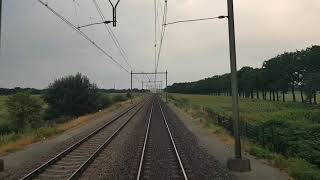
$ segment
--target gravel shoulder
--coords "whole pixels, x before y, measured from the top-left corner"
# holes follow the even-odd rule
[[[198,140],[200,145],[211,155],[215,157],[215,159],[219,161],[221,165],[226,169],[227,159],[234,156],[233,146],[231,144],[227,144],[219,137],[203,127],[188,115],[181,110],[172,104],[168,103],[170,108],[179,118],[187,128],[190,131],[195,135]],[[241,173],[229,172],[233,175],[232,179],[239,180],[271,180],[269,179],[276,180],[287,180],[290,178],[278,169],[270,166],[250,155],[246,154],[244,156],[250,159],[251,163],[252,171],[247,173]]]
[[[128,102],[112,106],[111,107],[89,116],[89,120],[85,123],[80,125],[61,134],[27,146],[27,147],[22,150],[17,151],[1,157],[0,158],[4,160],[5,167],[5,171],[0,173],[0,179],[17,179],[21,177],[50,159],[60,152],[65,149],[69,146],[83,138],[91,132],[112,119],[116,115],[130,107],[132,104]]]

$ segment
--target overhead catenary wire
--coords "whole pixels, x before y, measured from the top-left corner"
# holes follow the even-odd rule
[[[116,60],[108,53],[94,41],[87,36],[84,32],[79,29],[68,20],[65,18],[52,8],[46,3],[41,0],[38,0],[38,2],[42,4],[44,6],[60,19],[73,29],[78,33],[85,39],[88,41],[95,47],[99,50],[106,56],[122,69],[128,73],[130,73],[130,71],[128,70]]]
[[[118,38],[117,38],[112,30],[108,25],[108,23],[104,23],[106,29],[108,33],[118,50],[123,59],[129,68],[129,69],[133,70],[133,66],[128,62],[128,59],[126,51],[122,47],[119,42]],[[92,1],[94,4],[97,11],[100,16],[101,20],[104,22],[111,22],[107,20],[106,19],[99,5],[96,0],[92,0]],[[133,77],[137,80],[140,80],[135,77]],[[148,77],[147,77],[148,79],[150,78]]]
[[[157,17],[158,19],[157,14],[157,0],[154,0],[154,14],[155,20],[154,18],[155,22],[154,23],[155,29],[154,34],[155,32],[154,37],[154,60],[155,62],[154,61],[155,65],[154,63],[155,67],[155,72],[157,71],[156,67],[157,69]],[[156,72],[155,75],[154,81],[156,81]]]
[[[121,46],[117,38],[110,27],[109,27],[107,23],[104,23],[106,29],[108,33],[118,50],[123,59],[131,71],[133,70],[133,68],[131,64],[128,61],[127,55],[125,51]],[[96,0],[92,0],[92,1],[94,4],[97,11],[100,16],[101,20],[105,22],[110,22],[108,21],[107,21],[99,5]],[[134,76],[133,78],[139,81],[141,80],[139,79]]]
[[[219,19],[228,18],[228,16],[217,16],[217,17],[201,18],[197,19],[181,20],[168,23],[164,23],[163,26],[164,26],[180,23],[190,22],[203,21],[208,20]]]
[[[157,58],[156,69],[156,73],[159,65],[160,58],[162,47],[164,37],[166,29],[166,27],[164,26],[162,26],[160,41],[160,45],[158,51]],[[167,0],[165,2],[163,14],[162,21],[163,24],[166,24],[167,14]]]
[[[131,65],[129,63],[127,59],[127,57],[126,53],[122,47],[121,46],[117,38],[110,27],[106,24],[104,24],[106,29],[108,33],[115,45],[117,47],[120,54],[125,62],[131,70],[133,69]],[[106,22],[106,19],[102,12],[102,11],[99,5],[96,0],[92,0],[93,4],[94,3],[96,10],[97,10],[99,15],[103,22]]]

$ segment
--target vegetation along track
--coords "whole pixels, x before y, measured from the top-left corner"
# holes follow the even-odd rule
[[[23,180],[32,179],[77,179],[82,173],[99,154],[118,134],[126,125],[144,106],[151,99],[149,99],[134,105],[127,110],[121,113],[115,117],[103,126],[93,132],[78,142],[74,144],[53,158],[22,178]]]
[[[181,160],[168,124],[160,103],[159,100],[153,102],[144,139],[144,144],[142,150],[138,171],[136,179],[183,179],[187,180],[188,178],[184,167]]]

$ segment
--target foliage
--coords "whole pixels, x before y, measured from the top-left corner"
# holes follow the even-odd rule
[[[79,116],[88,113],[96,111],[100,108],[99,103],[100,94],[98,92],[97,86],[89,81],[88,77],[85,76],[79,73],[74,76],[70,75],[56,80],[51,84],[49,86],[44,96],[44,100],[49,104],[49,113],[52,117],[65,116]]]
[[[116,94],[118,95],[115,95],[112,97],[112,101],[115,102],[119,102],[127,100],[127,97],[123,94]]]
[[[28,126],[32,128],[36,128],[40,126],[41,124],[43,112],[43,102],[41,102],[38,98],[34,97],[29,94],[25,93],[19,93],[11,97],[9,97],[6,103],[10,118],[13,122],[15,131],[23,131]]]
[[[32,88],[26,88],[16,87],[11,89],[5,88],[0,88],[0,95],[6,95],[4,96],[13,95],[19,93],[29,93],[33,95],[38,95],[43,94],[45,90]]]
[[[268,159],[272,158],[272,153],[268,150],[260,146],[254,144],[250,144],[252,145],[249,145],[248,151],[250,154],[255,156],[259,158]]]
[[[112,100],[108,94],[104,94],[100,93],[99,104],[100,109],[105,108],[106,108],[112,105],[113,101],[112,103]]]

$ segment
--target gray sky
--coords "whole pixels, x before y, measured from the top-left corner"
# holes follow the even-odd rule
[[[112,88],[115,83],[117,88],[129,88],[130,76],[108,59],[101,53],[35,0],[3,0],[3,21],[2,46],[0,60],[0,87],[13,87],[17,86],[43,88],[55,79],[64,75],[74,74],[78,72],[88,75],[91,80],[103,88]],[[255,67],[261,67],[263,61],[285,51],[299,50],[315,44],[320,44],[320,0],[235,0],[236,31],[237,43],[238,69],[247,65]],[[169,70],[169,83],[199,80],[214,75],[229,72],[228,36],[226,19],[173,25],[167,27],[159,66],[159,70]],[[121,0],[118,9],[118,26],[112,29],[118,38],[121,45],[125,50],[128,56],[128,60],[135,70],[154,71],[154,6],[152,0]],[[186,19],[209,17],[227,14],[226,0],[168,0],[168,22],[177,20]],[[99,21],[99,17],[91,0],[75,0],[79,3],[74,6],[73,0],[43,0],[76,25]],[[97,26],[84,30],[87,34],[104,48],[116,59],[125,64],[103,26]],[[97,0],[101,7],[106,18],[111,19],[112,12],[106,0]],[[140,82],[135,80],[135,87],[140,87]]]

